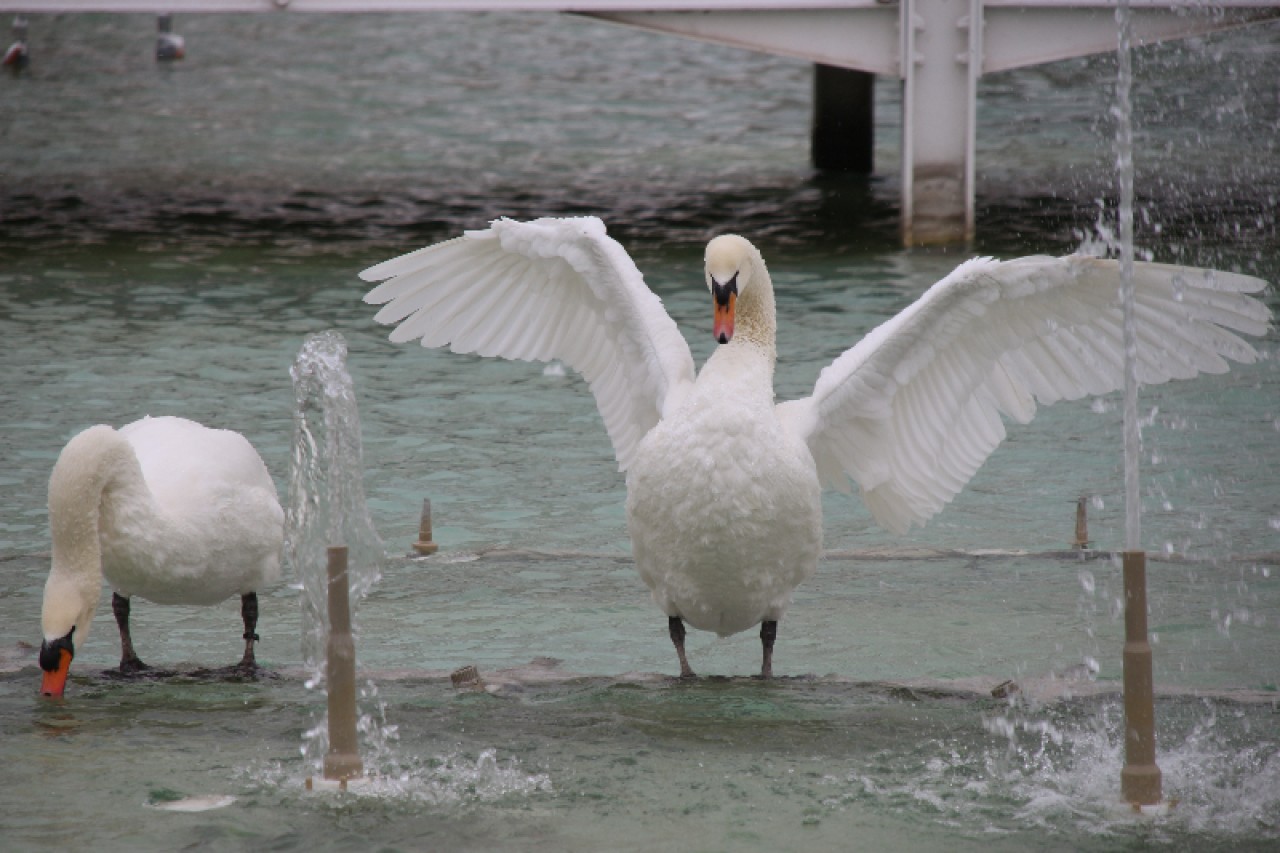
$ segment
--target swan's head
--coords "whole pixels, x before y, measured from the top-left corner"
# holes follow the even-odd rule
[[[713,335],[720,344],[728,343],[733,337],[738,300],[747,292],[758,270],[763,269],[759,253],[749,241],[737,235],[722,235],[711,240],[706,247],[705,264],[707,284],[713,296],[714,304]]]
[[[43,674],[41,694],[56,698],[63,695],[75,649],[74,640],[83,642],[87,636],[101,590],[101,583],[53,571],[46,584],[42,610],[42,626],[43,640],[39,656],[39,661]]]
[[[52,541],[52,565],[44,590],[41,619],[43,639],[39,661],[45,673],[41,693],[58,698],[63,694],[76,643],[84,644],[101,593],[102,581],[99,535],[99,504],[103,490],[104,472],[110,468],[103,460],[119,459],[128,448],[127,441],[109,426],[99,425],[85,430],[71,439],[61,453],[50,478],[49,491],[50,530]]]

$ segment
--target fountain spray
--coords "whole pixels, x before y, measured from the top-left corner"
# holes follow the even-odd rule
[[[1119,0],[1116,12],[1119,35],[1116,101],[1121,285],[1120,293],[1123,310],[1123,337],[1125,360],[1125,380],[1123,417],[1126,539],[1123,563],[1126,638],[1123,653],[1125,727],[1125,764],[1121,772],[1121,797],[1137,808],[1159,804],[1162,798],[1162,774],[1155,762],[1154,697],[1151,648],[1147,628],[1146,554],[1141,550],[1139,472],[1140,437],[1137,404],[1137,342],[1134,300],[1134,177],[1131,90],[1132,81],[1130,0]]]
[[[327,693],[327,721],[308,732],[303,754],[316,765],[323,751],[323,780],[308,779],[308,787],[345,787],[362,776],[364,766],[359,756],[356,730],[354,614],[357,605],[379,578],[384,548],[369,516],[364,495],[361,433],[352,380],[345,367],[347,351],[345,339],[334,330],[307,337],[291,370],[296,400],[295,428],[291,467],[287,549],[300,581],[303,614],[302,653],[309,674],[307,687],[323,686]]]

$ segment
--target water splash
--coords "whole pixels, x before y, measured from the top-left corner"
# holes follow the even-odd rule
[[[1186,849],[1204,849],[1280,840],[1280,758],[1266,725],[1272,712],[1270,705],[1244,705],[1225,700],[1169,700],[1161,712],[1162,765],[1168,794],[1178,805],[1158,822],[1142,820],[1115,802],[1114,787],[1124,761],[1124,713],[1119,698],[1081,699],[1041,706],[1016,697],[982,719],[987,738],[947,737],[921,742],[916,749],[874,756],[864,765],[822,778],[823,803],[834,812],[846,800],[868,801],[893,812],[918,813],[922,803],[964,837],[996,837],[1040,829],[1050,839],[1129,839]]]
[[[325,801],[333,808],[342,809],[353,803],[374,801],[381,806],[465,806],[481,803],[494,803],[513,798],[555,793],[550,776],[540,772],[527,772],[516,758],[500,758],[496,749],[487,748],[475,753],[460,751],[423,758],[414,756],[405,757],[393,751],[372,758],[377,770],[366,778],[365,783],[351,788],[344,794]],[[296,792],[303,789],[303,774],[283,762],[270,761],[244,767],[238,771],[239,778],[247,787],[247,792]]]
[[[1124,461],[1126,550],[1139,551],[1141,516],[1139,485],[1139,457],[1141,441],[1137,407],[1137,340],[1134,301],[1134,171],[1131,91],[1133,79],[1131,52],[1131,15],[1128,0],[1121,0],[1116,9],[1116,18],[1119,31],[1118,66],[1114,114],[1116,118],[1116,165],[1119,188],[1119,205],[1118,210],[1121,281],[1120,293],[1123,309],[1123,339],[1125,356],[1124,419]]]
[[[425,759],[412,758],[407,760],[395,758],[385,763],[380,774],[371,778],[371,785],[360,794],[430,805],[451,805],[472,802],[493,802],[512,796],[527,796],[539,792],[549,793],[553,791],[550,777],[544,773],[526,773],[515,758],[499,759],[496,748],[488,748],[475,755],[456,753]]]
[[[353,625],[359,602],[380,578],[385,551],[367,510],[364,490],[361,430],[353,383],[345,366],[347,351],[345,338],[334,330],[308,336],[290,372],[294,385],[296,406],[290,477],[287,549],[303,590],[303,659],[315,682],[322,683],[324,678],[327,607],[326,548],[345,544],[349,549],[349,572]]]
[[[1204,834],[1218,843],[1242,836],[1254,838],[1258,832],[1274,839],[1280,829],[1274,810],[1279,803],[1280,755],[1261,731],[1250,736],[1247,725],[1230,727],[1244,732],[1228,736],[1218,724],[1219,715],[1266,716],[1230,704],[1206,700],[1188,732],[1177,718],[1192,708],[1166,707],[1163,713],[1161,764],[1169,797],[1178,805],[1162,823],[1147,828],[1155,838],[1170,841],[1188,834]],[[1020,816],[1048,827],[1078,824],[1082,820],[1096,820],[1095,832],[1106,835],[1126,833],[1132,829],[1131,816],[1108,809],[1114,781],[1124,761],[1124,713],[1118,701],[1105,703],[1091,720],[1045,722],[1046,730],[1061,733],[1061,741],[1050,740],[1033,722],[1042,715],[1032,711],[1022,712],[1007,744],[1013,759],[1004,766],[1003,780],[1013,796],[1023,801]]]
[[[386,552],[368,513],[363,484],[364,472],[360,423],[353,383],[346,369],[347,344],[343,336],[334,330],[308,336],[290,370],[295,392],[295,425],[291,463],[286,547],[301,588],[303,661],[309,675],[307,687],[324,686],[328,631],[326,551],[330,546],[345,545],[349,550],[349,577],[353,633],[358,636],[357,608],[361,600],[379,579]],[[323,720],[305,735],[304,755],[318,762],[327,747],[327,727]]]

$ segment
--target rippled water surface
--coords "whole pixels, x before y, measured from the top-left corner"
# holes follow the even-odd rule
[[[962,495],[924,529],[899,538],[878,530],[855,498],[827,496],[827,557],[781,624],[773,684],[746,678],[759,667],[757,639],[690,634],[693,667],[716,677],[680,685],[664,622],[630,564],[621,479],[589,394],[573,374],[389,344],[361,299],[360,268],[499,216],[595,213],[628,248],[702,360],[711,349],[699,254],[708,236],[733,228],[761,246],[779,289],[779,397],[806,395],[822,366],[970,254],[897,247],[897,90],[877,82],[877,174],[865,179],[814,175],[807,165],[810,70],[803,64],[547,15],[419,16],[213,16],[178,18],[190,56],[170,69],[153,64],[154,21],[146,16],[31,16],[32,68],[0,79],[0,770],[0,841],[6,850],[95,843],[110,849],[944,849],[1262,849],[1280,842],[1280,451],[1280,372],[1275,331],[1257,344],[1263,359],[1222,376],[1144,390],[1144,534],[1149,552],[1161,767],[1178,808],[1167,818],[1139,821],[1114,809],[1121,756],[1121,576],[1112,559],[1070,556],[1076,497],[1089,496],[1090,532],[1101,552],[1122,545],[1120,409],[1113,397],[1054,406],[1011,434]],[[207,609],[134,604],[134,641],[144,660],[178,670],[176,678],[131,683],[103,675],[119,657],[108,605],[78,655],[65,704],[36,698],[40,598],[48,567],[47,476],[64,442],[85,426],[174,413],[246,433],[284,491],[293,425],[289,369],[306,334],[333,327],[345,335],[363,423],[370,513],[394,557],[359,613],[366,761],[379,780],[359,795],[306,794],[302,741],[324,702],[302,684],[298,592],[285,585],[263,594],[259,659],[279,676],[254,683],[209,682],[192,671],[238,658],[241,627],[234,602]],[[1280,282],[1280,32],[1273,25],[1137,54],[1138,242],[1155,259],[1235,269]],[[980,88],[979,235],[973,251],[1007,256],[1106,248],[1113,214],[1109,107],[1115,60],[1102,57],[990,76]],[[408,560],[423,497],[433,499],[439,556]],[[465,663],[479,667],[489,692],[454,691],[446,674]],[[1010,700],[989,692],[1008,678],[1025,688]]]

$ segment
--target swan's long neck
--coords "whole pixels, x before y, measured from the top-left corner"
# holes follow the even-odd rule
[[[125,438],[109,426],[96,426],[82,432],[67,444],[54,467],[49,486],[49,513],[52,543],[52,566],[46,586],[42,620],[46,637],[61,637],[74,625],[82,629],[76,640],[82,641],[97,602],[102,582],[102,554],[101,531],[117,507],[127,506],[131,514],[158,514],[133,449]]]
[[[774,292],[770,277],[762,258],[754,247],[750,247],[750,262],[753,268],[750,283],[738,299],[734,335],[731,341],[719,349],[750,348],[756,350],[766,358],[771,378],[773,368],[776,361],[776,309]]]

